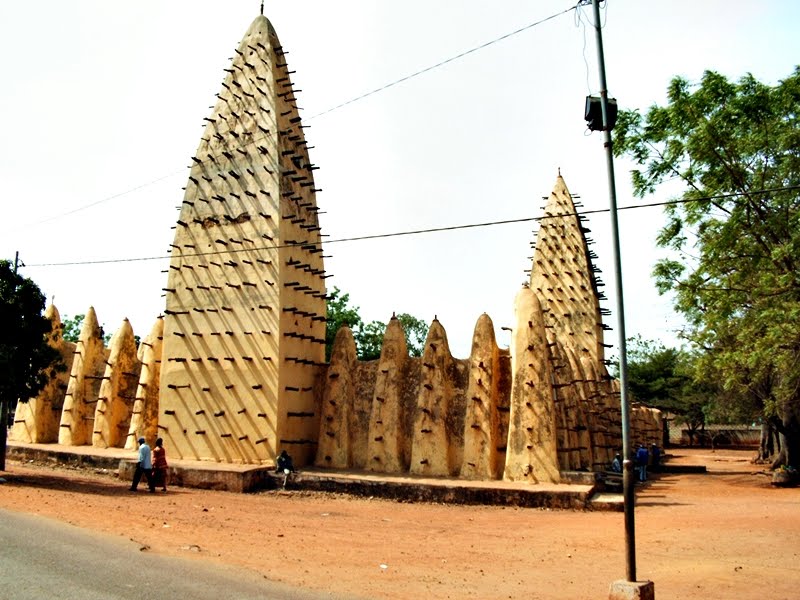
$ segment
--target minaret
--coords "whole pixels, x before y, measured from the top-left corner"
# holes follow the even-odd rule
[[[565,348],[572,348],[580,358],[588,356],[595,365],[604,360],[603,329],[599,299],[598,285],[602,285],[597,276],[599,271],[592,261],[593,254],[589,249],[585,234],[590,231],[583,226],[581,217],[577,214],[575,204],[560,173],[546,203],[536,242],[530,278],[530,287],[540,299],[546,318],[549,340],[558,339]]]
[[[319,365],[324,361],[325,331],[325,282],[313,173],[287,60],[271,23],[261,15],[254,20],[234,54],[194,158],[176,228],[167,286],[159,410],[159,432],[175,457],[226,462],[269,463],[285,447],[300,465],[313,458],[319,422],[314,384]]]

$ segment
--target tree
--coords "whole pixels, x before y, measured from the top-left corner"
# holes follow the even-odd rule
[[[669,180],[679,182],[683,188],[676,201],[665,208],[668,219],[656,242],[671,252],[671,256],[660,261],[653,271],[659,291],[675,293],[675,308],[687,318],[686,338],[702,352],[707,371],[715,373],[732,400],[759,396],[764,417],[775,421],[784,443],[775,463],[800,466],[800,192],[800,68],[772,88],[747,75],[735,83],[712,71],[705,72],[698,86],[676,76],[668,87],[668,105],[651,107],[644,115],[634,110],[619,113],[615,153],[630,156],[640,168],[631,171],[635,195],[642,197],[653,192]]]
[[[681,350],[665,347],[662,343],[637,337],[627,339],[628,361],[628,386],[636,400],[652,407],[671,412],[684,412],[683,398],[686,385],[691,379],[686,370],[686,358]]]
[[[78,342],[83,322],[85,318],[85,314],[78,314],[73,317],[66,317],[62,322],[62,336],[65,341],[76,343]]]
[[[358,328],[353,331],[357,349],[358,358],[363,361],[376,360],[380,358],[383,343],[383,339],[386,328],[386,324],[379,321],[374,321],[364,324],[363,322]]]
[[[85,314],[78,314],[71,318],[68,317],[63,320],[62,325],[63,330],[62,335],[63,339],[70,342],[77,343],[79,339],[83,322],[85,319]],[[100,327],[102,334],[103,342],[107,347],[113,334],[106,333],[105,326]],[[140,342],[139,336],[134,336],[137,347]]]
[[[410,356],[421,357],[424,350],[424,345],[427,338],[429,327],[426,322],[407,313],[401,313],[396,316],[400,322],[404,329],[407,347]]]
[[[635,400],[673,415],[675,420],[685,426],[691,443],[706,423],[704,408],[713,401],[716,391],[714,387],[697,378],[695,367],[695,357],[685,350],[667,347],[659,342],[636,336],[627,340],[628,358],[628,386]],[[618,377],[618,364],[614,364],[616,371],[613,375]]]
[[[33,281],[18,274],[14,265],[3,259],[0,263],[0,470],[5,470],[5,462],[8,419],[18,400],[24,402],[37,395],[50,378],[54,377],[60,362],[58,352],[47,343],[47,337],[51,330],[51,321],[43,316],[45,297]]]
[[[372,321],[365,324],[359,314],[359,307],[350,306],[350,295],[334,287],[333,291],[329,293],[327,303],[326,344],[326,360],[330,360],[331,353],[336,334],[341,326],[346,324],[351,328],[356,343],[358,359],[363,361],[379,359],[381,352],[386,324],[380,321]],[[396,316],[404,330],[408,351],[411,356],[421,356],[428,330],[428,326],[420,319],[406,313],[402,313]]]
[[[354,332],[362,326],[363,322],[358,312],[359,308],[350,306],[350,298],[348,293],[343,293],[338,287],[334,287],[332,292],[328,294],[326,305],[327,318],[326,323],[326,360],[329,362],[336,334],[342,325],[348,325]]]

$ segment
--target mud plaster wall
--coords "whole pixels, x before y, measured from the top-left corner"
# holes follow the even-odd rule
[[[140,375],[141,363],[137,356],[137,347],[130,323],[126,318],[119,330],[115,333],[110,342],[109,353],[96,407],[94,417],[92,445],[100,448],[124,446],[130,426],[131,416]]]
[[[63,405],[59,430],[58,443],[64,445],[85,445],[91,443],[95,409],[104,375],[109,351],[104,347],[101,330],[94,309],[90,307],[85,317],[75,351],[73,363]]]
[[[481,345],[481,356],[498,353],[498,366],[482,384],[482,398],[491,398],[489,411],[467,413],[469,382],[481,380],[480,360],[452,358],[443,327],[434,320],[423,358],[398,360],[389,386],[379,383],[389,362],[323,364],[325,327],[325,277],[313,174],[285,54],[268,20],[258,16],[238,46],[196,152],[177,222],[167,285],[162,349],[139,349],[144,364],[131,412],[128,439],[144,431],[151,442],[154,431],[164,437],[173,456],[202,460],[269,464],[283,447],[303,466],[316,458],[319,465],[375,470],[375,438],[396,436],[396,459],[382,470],[435,476],[502,477],[505,466],[519,460],[507,440],[519,438],[521,427],[555,428],[556,445],[542,454],[542,460],[562,468],[604,468],[620,445],[619,392],[606,380],[600,281],[583,222],[560,175],[549,199],[536,244],[529,283],[543,308],[541,314],[521,316],[514,328],[521,329],[531,319],[544,322],[547,342],[524,356],[531,372],[544,368],[539,395],[548,421],[534,424],[511,418],[530,399],[520,392],[512,403],[512,389],[520,372],[510,351]],[[70,445],[87,444],[97,404],[110,350],[103,348],[93,310],[89,311],[72,366],[60,417],[59,442]],[[465,456],[475,456],[488,438],[495,444],[495,470],[464,466]],[[634,421],[648,439],[657,428],[658,416],[643,409]],[[381,421],[376,406],[384,395],[395,403],[392,427]],[[331,376],[337,368],[348,385],[332,385]],[[481,429],[483,436],[464,435],[473,425]]]
[[[46,309],[45,316],[51,320],[52,330],[48,338],[48,344],[59,352],[60,365],[52,369],[48,383],[36,398],[32,398],[27,402],[19,402],[16,409],[13,427],[10,433],[10,439],[28,443],[57,443],[62,410],[74,359],[76,344],[64,340],[62,334],[63,328],[58,311],[52,303]]]
[[[140,344],[140,350],[138,354],[141,364],[140,378],[136,390],[128,434],[124,447],[131,450],[136,450],[138,446],[137,441],[140,437],[144,437],[148,440],[153,441],[159,437],[158,426],[159,392],[159,386],[164,324],[163,318],[159,316],[150,332]]]
[[[318,370],[324,359],[325,333],[325,280],[313,175],[286,56],[269,21],[262,16],[255,19],[236,50],[195,156],[176,230],[168,281],[159,416],[160,431],[176,457],[223,462],[270,463],[284,447],[302,464],[310,461],[316,448],[319,417],[317,388]]]

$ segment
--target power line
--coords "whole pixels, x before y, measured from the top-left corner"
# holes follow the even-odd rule
[[[41,220],[26,224],[21,226],[23,229],[47,223],[82,211],[134,192],[174,176],[184,170],[181,169],[141,184],[129,189],[100,199],[90,203],[53,216],[47,217]]]
[[[363,241],[469,229],[528,222],[535,222],[566,217],[574,217],[611,212],[609,208],[604,208],[579,212],[563,213],[538,217],[528,217],[421,229],[339,238],[322,242],[327,245],[339,243]],[[800,189],[800,185],[787,186],[744,192],[728,193],[690,199],[681,199],[652,203],[637,204],[619,207],[619,211],[674,205],[696,202],[707,202],[753,194],[763,194]],[[171,254],[157,256],[51,263],[41,263],[26,265],[30,268],[35,267],[74,266],[150,261],[171,259]],[[287,244],[208,252],[182,253],[181,257],[188,258],[268,250],[274,250],[299,247],[308,243]]]
[[[474,47],[432,65],[390,82],[316,114],[304,120],[307,122],[330,113],[405,82],[465,57],[549,21],[578,8],[577,4],[564,10]],[[185,168],[182,168],[122,192],[116,193],[80,207],[24,225],[25,228],[36,226],[53,221],[104,203],[157,183],[182,172]],[[258,135],[250,139],[251,144],[266,139],[266,135]]]
[[[344,107],[407,81],[458,60],[509,38],[560,16],[578,8],[577,4],[564,10],[532,23],[494,39],[464,51],[456,55],[424,68],[360,95],[356,97],[309,117],[308,121]]]

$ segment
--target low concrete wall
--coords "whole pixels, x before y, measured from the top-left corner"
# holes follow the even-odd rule
[[[466,481],[457,479],[400,477],[352,472],[304,471],[290,475],[287,489],[343,493],[369,497],[377,497],[407,502],[426,502],[555,508],[562,509],[599,509],[592,502],[592,496],[603,487],[595,473],[564,472],[562,476],[571,485],[517,485],[506,482]],[[275,472],[272,466],[233,465],[225,463],[184,461],[177,460],[170,463],[168,487],[188,487],[241,493],[282,488],[284,476]],[[8,458],[21,462],[70,466],[89,469],[104,469],[117,473],[122,482],[132,481],[137,462],[132,453],[116,449],[96,449],[86,446],[74,449],[54,449],[51,445],[11,444],[8,448]]]
[[[62,465],[83,468],[105,469],[116,472],[119,467],[120,461],[119,456],[107,456],[48,449],[44,448],[34,448],[27,446],[17,446],[9,444],[7,448],[7,458],[25,463],[30,461],[42,464]]]
[[[250,467],[239,469],[218,469],[216,464],[209,467],[202,465],[181,465],[171,464],[169,467],[168,486],[175,486],[241,493],[251,492],[261,489],[270,489],[276,487],[270,474],[273,469],[266,467]],[[124,481],[132,481],[136,465],[136,460],[121,460],[118,464],[119,478]]]

